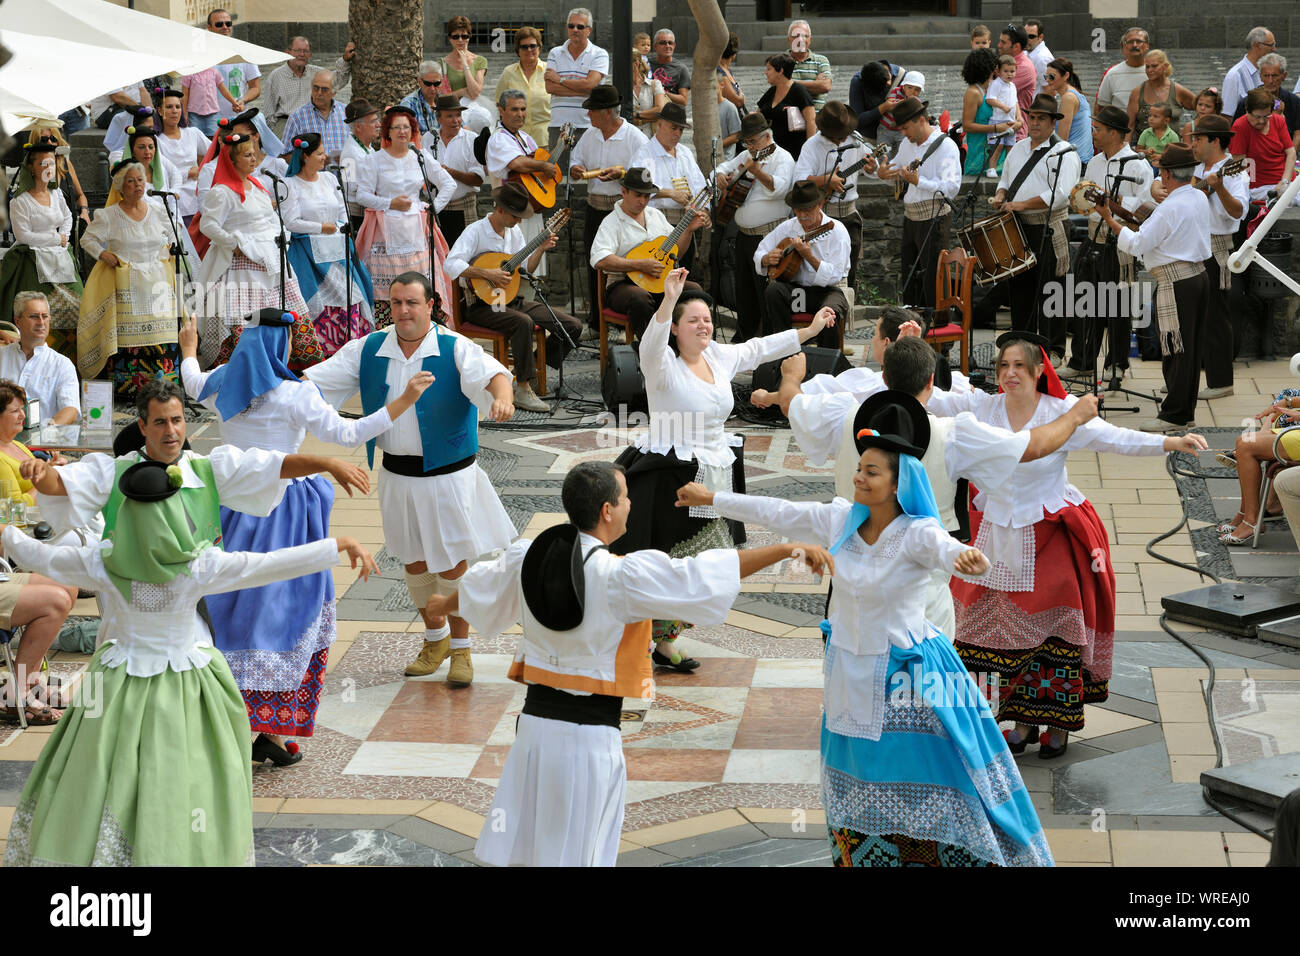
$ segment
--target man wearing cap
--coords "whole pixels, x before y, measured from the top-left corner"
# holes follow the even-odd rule
[[[518,183],[506,182],[494,192],[495,208],[486,219],[476,221],[464,229],[448,254],[444,270],[452,280],[460,278],[466,305],[463,315],[465,322],[507,334],[515,364],[514,404],[529,411],[548,412],[550,408],[537,396],[534,385],[537,380],[534,351],[534,331],[537,325],[551,330],[546,349],[547,363],[558,369],[568,351],[568,341],[556,330],[555,323],[544,304],[517,295],[510,301],[485,302],[472,292],[468,279],[483,279],[504,290],[512,276],[503,270],[476,267],[472,264],[479,255],[492,252],[514,255],[525,247],[525,239],[518,225],[529,209],[529,195]],[[535,271],[544,253],[556,245],[556,237],[550,234],[532,253],[523,267],[530,272]],[[558,310],[554,315],[564,325],[568,338],[576,341],[582,330],[582,321]]]
[[[624,259],[632,249],[649,240],[665,238],[672,229],[663,213],[649,204],[650,198],[660,191],[646,168],[632,167],[626,171],[621,181],[621,199],[601,224],[589,249],[589,260],[592,267],[614,275],[622,274],[607,285],[604,302],[610,309],[627,315],[634,335],[640,338],[663,298],[663,293],[651,293],[637,286],[626,274],[640,271],[654,277],[660,277],[670,266],[655,259]],[[695,232],[707,222],[707,214],[698,212],[677,242],[680,257],[685,257]],[[698,282],[686,281],[685,289],[703,291]]]
[[[1046,284],[1068,271],[1069,256],[1066,220],[1070,193],[1080,177],[1081,163],[1075,148],[1054,134],[1055,123],[1062,117],[1051,94],[1035,97],[1026,112],[1029,129],[1028,139],[1017,142],[1009,151],[994,198],[999,208],[1016,214],[1024,233],[1027,249],[1037,257],[1036,265],[1011,278],[1009,292],[1013,327],[1042,334],[1049,342],[1054,366],[1064,365],[1066,344],[1066,316],[1047,317],[1041,305],[1047,293]],[[1051,233],[1044,241],[1044,231]]]
[[[1250,208],[1249,172],[1245,169],[1226,177],[1220,175],[1220,169],[1232,157],[1225,151],[1232,135],[1230,123],[1218,113],[1196,117],[1192,132],[1192,152],[1198,163],[1193,172],[1193,183],[1204,182],[1208,189],[1211,256],[1204,261],[1208,275],[1209,293],[1202,351],[1207,386],[1197,397],[1203,401],[1233,394],[1233,362],[1239,343],[1228,298],[1233,278],[1227,264],[1237,230]]]
[[[582,102],[590,122],[590,129],[572,150],[569,176],[575,183],[588,172],[603,171],[599,176],[587,181],[586,209],[583,236],[583,247],[590,249],[601,224],[613,209],[621,194],[619,183],[624,169],[639,165],[634,161],[647,143],[645,135],[633,124],[622,119],[618,108],[622,101],[619,91],[611,85],[600,85]],[[589,327],[594,330],[600,328],[596,305],[596,278],[594,270],[588,273],[588,301]]]
[[[661,210],[670,224],[676,225],[685,213],[685,208],[694,196],[705,188],[706,182],[693,154],[680,144],[684,131],[690,127],[685,110],[674,102],[668,102],[661,110],[654,137],[650,139],[635,158],[632,164],[646,168],[660,188],[649,204]],[[680,265],[690,268],[695,259],[695,248],[690,256],[684,255]]]
[[[830,195],[823,207],[827,215],[843,224],[848,232],[851,246],[848,284],[851,289],[855,286],[862,235],[862,219],[857,210],[857,171],[845,177],[843,172],[861,161],[863,170],[874,174],[877,163],[865,146],[855,134],[857,127],[857,117],[844,102],[831,100],[816,114],[817,133],[805,142],[795,167],[794,176],[796,180],[809,180]],[[830,172],[839,164],[834,177]]]
[[[1209,200],[1203,192],[1190,187],[1197,162],[1190,148],[1178,142],[1167,147],[1160,161],[1160,180],[1167,196],[1138,230],[1123,230],[1107,207],[1097,207],[1102,219],[1117,234],[1119,250],[1142,259],[1156,280],[1155,313],[1163,359],[1162,364],[1167,393],[1157,418],[1140,424],[1143,431],[1168,432],[1193,426],[1201,367],[1201,354],[1210,289],[1204,262],[1211,257],[1210,233],[1211,219]]]
[[[838,349],[842,343],[844,322],[848,313],[848,301],[838,284],[848,275],[850,242],[847,230],[843,224],[826,216],[822,208],[822,191],[810,181],[804,180],[795,183],[784,201],[795,213],[762,238],[751,260],[755,269],[764,274],[781,259],[782,251],[777,248],[783,239],[789,238],[797,256],[802,260],[792,279],[769,280],[766,285],[763,336],[793,328],[792,315],[798,311],[814,315],[826,306],[834,310],[838,328],[824,328],[816,340],[819,346]],[[830,230],[810,240],[804,238],[809,232],[829,224]]]
[[[961,187],[962,171],[960,153],[954,141],[928,121],[925,102],[910,96],[894,108],[893,115],[904,138],[892,162],[885,165],[878,174],[881,179],[901,179],[909,184],[904,195],[904,218],[901,251],[902,278],[912,271],[913,283],[902,291],[905,303],[933,308],[935,301],[937,264],[939,251],[948,247],[949,233],[948,200],[955,199]],[[914,162],[919,164],[916,170],[909,168]]]
[[[348,208],[354,231],[360,228],[364,210],[356,201],[357,176],[365,159],[373,150],[373,144],[379,133],[380,127],[379,109],[364,98],[359,97],[353,99],[346,107],[344,116],[345,122],[350,128],[350,133],[344,143],[339,160],[345,178]]]
[[[460,104],[459,98],[449,95],[439,95],[435,103],[438,127],[423,137],[427,142],[427,148],[457,184],[446,207],[438,213],[439,226],[449,244],[453,245],[469,223],[477,220],[477,197],[487,172],[474,155],[475,135],[463,128],[463,111],[467,108]]]
[[[310,101],[292,112],[284,128],[284,141],[289,144],[300,133],[311,132],[319,134],[331,161],[337,160],[348,135],[345,107],[335,99],[334,72],[327,70],[318,70],[311,79]]]
[[[718,167],[716,172],[719,197],[725,197],[727,188],[747,179],[751,187],[733,216],[738,229],[734,259],[741,265],[736,274],[737,328],[732,344],[743,342],[762,333],[766,275],[748,267],[762,239],[789,217],[785,200],[794,182],[795,160],[788,151],[774,144],[770,125],[761,113],[757,111],[742,117],[739,143],[745,148]],[[756,161],[755,156],[769,147],[773,150],[762,159]]]
[[[622,467],[607,462],[583,462],[567,473],[560,493],[569,522],[544,531],[534,540],[520,538],[497,560],[476,564],[461,579],[456,594],[431,597],[427,610],[435,615],[462,613],[480,635],[496,637],[518,622],[523,632],[507,676],[528,686],[513,745],[475,851],[480,860],[497,865],[612,866],[616,863],[624,813],[626,773],[619,728],[624,698],[655,699],[650,653],[651,619],[668,614],[702,624],[721,623],[740,592],[740,579],[785,559],[800,556],[819,571],[833,566],[822,547],[785,543],[743,550],[718,548],[680,559],[649,548],[619,558],[608,547],[625,533],[631,506]]]
[[[1153,173],[1149,162],[1134,150],[1129,142],[1129,125],[1125,110],[1112,106],[1102,106],[1092,117],[1092,132],[1095,151],[1082,178],[1096,184],[1109,195],[1117,195],[1126,209],[1132,210],[1149,199]],[[1080,317],[1081,323],[1073,340],[1069,367],[1077,371],[1092,371],[1100,348],[1103,332],[1107,334],[1108,347],[1103,366],[1115,369],[1115,374],[1128,370],[1133,308],[1119,297],[1098,294],[1093,297],[1094,315]],[[1130,288],[1137,278],[1133,257],[1118,252],[1115,236],[1095,211],[1089,214],[1089,228],[1093,243],[1091,256],[1076,260],[1075,283],[1121,283]],[[1110,314],[1110,305],[1120,305],[1115,314]]]
[[[376,412],[388,396],[401,394],[420,371],[432,372],[435,381],[418,399],[413,414],[404,414],[366,447],[372,465],[376,445],[383,451],[378,497],[387,551],[403,564],[408,591],[425,624],[424,644],[417,659],[405,669],[406,676],[429,676],[451,657],[447,680],[452,687],[468,687],[474,680],[468,626],[464,620],[426,614],[425,605],[434,593],[450,593],[471,559],[508,546],[516,532],[485,472],[477,463],[479,410],[495,421],[508,420],[514,413],[510,372],[475,343],[432,322],[433,292],[427,276],[409,271],[392,280],[389,297],[393,322],[389,328],[347,343],[333,356],[307,370],[307,377],[318,386],[328,402],[338,409],[360,390],[363,413]]]

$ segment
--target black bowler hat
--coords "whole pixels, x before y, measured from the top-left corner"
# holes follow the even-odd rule
[[[687,128],[691,125],[682,106],[674,102],[669,101],[659,110],[659,119],[668,121],[679,126]]]
[[[869,397],[860,407],[855,416],[853,427],[856,448],[859,454],[872,447],[907,454],[920,458],[926,453],[930,440],[930,423],[924,407],[912,396],[898,390],[885,390]]]
[[[891,114],[897,127],[901,129],[906,122],[924,114],[928,106],[928,101],[923,101],[916,97],[906,97],[895,106]]]
[[[147,458],[132,465],[124,471],[118,482],[118,488],[127,499],[142,502],[154,502],[164,500],[179,491],[179,485],[174,485],[168,474],[168,465]]]
[[[507,181],[494,191],[493,196],[494,202],[510,213],[518,217],[523,217],[527,214],[530,207],[530,197],[523,187],[512,181]]]
[[[1093,117],[1094,121],[1123,133],[1128,133],[1130,128],[1126,111],[1114,106],[1104,106],[1095,113]]]
[[[520,578],[524,599],[531,614],[543,626],[554,631],[570,631],[582,623],[585,607],[585,577],[579,529],[574,525],[567,523],[552,527],[541,533],[528,548],[522,563]]]
[[[822,189],[810,180],[801,180],[794,183],[791,189],[784,198],[786,204],[797,210],[812,208],[823,201]]]
[[[597,110],[613,108],[619,106],[622,101],[621,95],[617,88],[611,85],[605,84],[594,88],[586,99],[582,102],[581,107],[586,110]]]
[[[633,167],[626,170],[621,180],[621,185],[631,191],[644,194],[652,194],[658,191],[657,185],[652,181],[649,171],[642,167]]]

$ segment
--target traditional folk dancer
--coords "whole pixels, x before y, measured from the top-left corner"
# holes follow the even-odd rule
[[[828,610],[821,751],[821,790],[834,862],[838,866],[1050,866],[1053,858],[1028,793],[985,701],[947,637],[925,619],[925,591],[930,572],[942,568],[963,575],[984,576],[990,565],[984,554],[949,537],[938,522],[935,501],[920,460],[931,441],[925,409],[912,397],[888,390],[870,398],[855,415],[855,442],[860,454],[853,502],[838,498],[827,504],[711,492],[696,483],[679,489],[679,507],[711,506],[721,514],[764,525],[780,534],[829,546],[836,563]]]
[[[614,208],[621,195],[620,182],[624,170],[643,164],[635,161],[649,141],[633,124],[622,119],[619,114],[621,95],[613,85],[602,85],[596,87],[582,104],[592,125],[572,150],[569,177],[575,182],[590,172],[600,174],[588,181],[583,236],[583,248],[591,250],[601,224]],[[596,273],[594,269],[588,273],[588,323],[592,330],[599,330],[599,315],[597,309]]]
[[[649,549],[666,552],[675,557],[687,557],[712,547],[731,547],[745,542],[743,525],[728,525],[709,507],[684,511],[674,508],[677,487],[694,480],[715,491],[744,490],[743,439],[723,431],[733,407],[732,378],[769,360],[791,354],[835,320],[831,309],[822,308],[807,327],[756,339],[739,346],[713,341],[712,301],[703,291],[685,290],[687,270],[675,269],[666,278],[664,299],[644,334],[640,352],[650,418],[649,430],[616,459],[626,472],[629,494],[635,508],[626,533],[610,546],[617,555]],[[698,661],[685,657],[674,643],[679,635],[694,624],[685,618],[655,620],[653,663],[685,673],[700,667]]]
[[[793,313],[813,314],[824,308],[833,310],[839,331],[827,327],[817,341],[819,346],[838,349],[842,346],[842,331],[849,314],[848,300],[840,286],[849,272],[851,244],[845,225],[823,213],[823,192],[809,180],[795,182],[784,200],[794,214],[762,238],[752,256],[741,268],[751,266],[761,275],[766,275],[769,268],[781,261],[784,252],[777,246],[787,238],[801,262],[791,279],[767,279],[765,293],[764,332],[768,335],[793,327]],[[830,226],[829,231],[807,241],[803,237],[817,228]]]
[[[1197,395],[1201,401],[1233,395],[1233,360],[1239,347],[1229,300],[1232,278],[1227,264],[1238,228],[1250,209],[1249,173],[1244,169],[1224,178],[1220,169],[1232,158],[1225,150],[1231,138],[1231,127],[1224,116],[1213,114],[1197,117],[1192,130],[1192,151],[1198,163],[1193,172],[1193,183],[1202,183],[1209,197],[1211,256],[1205,260],[1209,289],[1201,363],[1206,375],[1206,388]]]
[[[632,164],[647,169],[653,181],[659,184],[659,189],[649,204],[660,210],[670,224],[676,226],[687,212],[686,208],[693,198],[705,188],[706,182],[693,154],[681,142],[684,131],[691,128],[684,107],[670,101],[661,111],[654,134],[634,159]],[[699,253],[698,247],[692,246],[678,261],[679,266],[692,269]]]
[[[328,539],[268,553],[225,552],[206,535],[209,509],[200,500],[209,489],[191,487],[192,470],[149,460],[111,463],[110,532],[103,542],[81,547],[51,547],[7,526],[2,537],[4,555],[71,585],[95,589],[107,612],[121,625],[94,655],[82,683],[97,682],[94,703],[77,699],[51,735],[22,791],[9,833],[4,865],[145,866],[221,866],[254,864],[248,725],[242,701],[223,655],[212,646],[195,610],[204,596],[265,585],[309,572],[328,573],[344,552],[365,579],[376,567],[372,556],[352,538]]]
[[[624,814],[626,772],[619,731],[623,698],[653,699],[654,687],[650,657],[650,617],[668,612],[687,615],[700,624],[721,623],[739,593],[740,579],[778,561],[800,555],[818,570],[834,567],[822,548],[784,543],[739,552],[724,547],[679,560],[649,549],[619,559],[608,547],[624,533],[632,506],[622,469],[607,462],[583,462],[567,473],[561,495],[570,522],[546,530],[534,541],[519,538],[498,560],[476,564],[459,581],[458,594],[430,598],[431,613],[462,613],[482,636],[496,636],[518,621],[524,630],[508,676],[529,686],[513,743],[475,852],[480,860],[494,865],[613,866],[616,862]]]
[[[287,176],[287,165],[278,155],[288,150],[267,126],[258,109],[252,108],[230,119],[221,119],[217,133],[213,136],[208,150],[201,162],[195,192],[198,211],[189,221],[187,230],[193,247],[200,257],[205,257],[210,243],[201,228],[202,208],[205,197],[212,187],[223,148],[224,137],[233,134],[245,135],[256,145],[257,165],[252,177],[258,180],[269,195],[275,195],[274,178]]]
[[[370,274],[373,287],[375,326],[383,329],[389,322],[389,286],[396,276],[412,271],[421,273],[434,282],[441,322],[450,322],[451,284],[444,273],[448,245],[435,220],[431,235],[428,211],[430,203],[435,214],[445,209],[455,191],[456,182],[427,151],[421,151],[415,141],[418,129],[415,113],[403,107],[393,107],[385,111],[381,127],[382,147],[368,155],[357,173],[357,200],[366,211],[364,221],[356,240],[357,249]],[[427,174],[435,193],[425,202],[420,198]],[[424,156],[423,167],[418,156]]]
[[[936,300],[937,265],[940,251],[948,248],[950,227],[947,209],[960,190],[962,173],[960,153],[955,143],[946,133],[930,124],[925,103],[914,97],[907,97],[895,107],[892,114],[904,138],[892,163],[882,167],[877,174],[884,180],[901,179],[909,185],[903,196],[904,216],[901,252],[901,279],[912,273],[912,284],[903,290],[904,302],[933,309]]]
[[[735,261],[741,266],[736,273],[737,328],[732,341],[735,345],[762,334],[764,327],[764,296],[767,278],[748,268],[762,239],[789,217],[784,199],[794,184],[795,161],[790,153],[774,143],[770,125],[760,112],[752,112],[741,119],[740,143],[744,148],[716,170],[719,204],[726,204],[727,190],[744,180],[750,187],[733,216],[738,230],[735,248]],[[759,161],[753,157],[772,146],[772,151]]]
[[[845,176],[843,172],[862,161],[862,171],[875,174],[878,165],[863,141],[857,135],[857,117],[844,102],[831,100],[816,114],[817,133],[805,142],[794,170],[794,181],[810,180],[828,196],[822,207],[828,216],[844,225],[850,238],[850,258],[847,286],[856,289],[857,268],[861,250],[863,223],[857,208],[859,172]]]
[[[621,180],[621,198],[610,215],[603,220],[589,249],[589,261],[592,267],[606,273],[605,303],[608,308],[627,315],[631,335],[638,338],[643,336],[656,310],[665,299],[666,293],[652,293],[638,286],[628,274],[640,272],[654,279],[663,276],[666,264],[656,259],[632,259],[626,258],[636,247],[648,241],[665,237],[673,230],[663,213],[649,204],[650,198],[660,190],[645,168],[634,166],[625,171]],[[684,257],[695,234],[708,220],[703,211],[696,213],[677,243],[679,254]],[[702,292],[702,286],[692,281],[686,281],[685,288],[693,292]]]
[[[334,175],[324,169],[329,160],[319,134],[308,132],[295,136],[282,212],[285,228],[291,233],[287,257],[307,304],[309,317],[323,356],[329,357],[345,344],[374,330],[372,305],[374,294],[368,271],[357,253],[350,232],[345,200]]]
[[[1025,111],[1029,130],[1028,137],[1016,143],[1007,154],[993,202],[998,209],[1015,213],[1020,223],[1028,250],[1038,258],[1035,265],[1008,280],[1012,327],[1033,331],[1049,339],[1053,367],[1064,365],[1067,329],[1065,316],[1047,317],[1042,304],[1049,291],[1047,284],[1068,271],[1069,259],[1066,223],[1069,196],[1080,176],[1081,161],[1073,147],[1053,133],[1055,122],[1061,118],[1054,96],[1039,94]],[[1051,235],[1044,241],[1045,228]]]
[[[1084,317],[1073,339],[1069,367],[1076,371],[1092,371],[1100,349],[1102,334],[1106,333],[1108,349],[1103,365],[1120,375],[1128,369],[1135,292],[1136,268],[1132,256],[1119,253],[1115,236],[1094,210],[1089,216],[1089,229],[1093,244],[1091,256],[1077,256],[1074,267],[1076,283],[1096,283],[1093,318]],[[1128,141],[1129,126],[1126,111],[1113,106],[1102,106],[1092,118],[1092,133],[1096,151],[1088,163],[1082,178],[1096,184],[1110,196],[1114,189],[1125,209],[1132,211],[1150,198],[1152,167],[1145,157],[1133,150]],[[1104,294],[1102,284],[1131,293],[1125,296]]]
[[[466,226],[478,219],[477,204],[478,191],[486,176],[486,170],[476,157],[474,151],[475,135],[463,127],[463,113],[468,107],[462,106],[458,97],[441,94],[434,103],[438,126],[423,138],[428,144],[429,152],[455,182],[455,188],[447,204],[438,215],[438,222],[448,245],[454,245]]]
[[[1193,427],[1198,396],[1204,333],[1210,289],[1204,262],[1211,258],[1211,208],[1205,193],[1190,186],[1197,163],[1190,148],[1179,143],[1169,145],[1160,159],[1160,181],[1167,195],[1138,230],[1122,229],[1109,209],[1099,207],[1100,216],[1117,235],[1119,251],[1142,259],[1156,281],[1154,309],[1162,353],[1162,367],[1167,393],[1157,417],[1139,425],[1144,431],[1169,432]]]
[[[203,197],[198,227],[211,242],[196,276],[203,299],[200,351],[205,365],[221,364],[228,358],[238,341],[243,316],[281,304],[281,253],[276,241],[281,229],[269,192],[255,176],[258,146],[244,134],[225,134],[211,190]],[[283,308],[299,318],[294,330],[291,364],[297,372],[324,357],[310,322],[310,314],[296,279],[286,261],[283,276]]]
[[[1008,738],[1013,754],[1039,739],[1039,728],[1045,724],[1051,732],[1042,735],[1039,757],[1048,760],[1066,752],[1068,732],[1084,727],[1084,704],[1106,701],[1112,663],[1115,605],[1115,579],[1106,529],[1090,503],[1068,480],[1065,464],[1070,451],[1090,450],[1135,455],[1156,455],[1171,451],[1195,452],[1208,446],[1200,435],[1160,438],[1095,419],[1080,428],[1058,450],[1033,462],[1018,464],[1008,480],[981,483],[970,512],[974,544],[988,555],[993,567],[980,583],[954,579],[952,586],[957,622],[955,645],[970,672],[999,674],[998,719],[1018,721]],[[959,395],[935,391],[926,407],[937,416],[970,412],[981,422],[1018,433],[1058,419],[1072,405],[1046,357],[1047,340],[1033,333],[1014,331],[999,336],[996,368],[1000,393],[994,396],[980,391]]]
[[[332,575],[323,572],[209,599],[216,647],[223,652],[245,701],[254,734],[253,757],[257,764],[268,758],[280,766],[301,760],[296,744],[286,749],[282,737],[311,737],[322,690],[328,652],[337,635]],[[418,372],[399,396],[360,421],[341,418],[311,383],[301,381],[287,367],[292,317],[271,308],[249,317],[239,343],[227,364],[205,374],[196,361],[197,331],[191,321],[179,332],[183,376],[188,395],[220,414],[223,445],[296,453],[308,431],[320,440],[352,448],[390,428],[433,381],[429,372]],[[265,518],[223,508],[220,516],[223,547],[260,553],[317,541],[326,536],[334,498],[333,486],[321,476],[314,475],[291,481],[280,504]]]
[[[405,671],[407,676],[429,676],[451,655],[447,682],[454,687],[468,687],[474,676],[466,621],[427,614],[425,607],[431,594],[454,594],[455,581],[478,556],[506,548],[516,533],[485,472],[476,464],[478,410],[484,410],[492,421],[505,421],[513,415],[511,378],[507,370],[471,341],[432,324],[433,292],[423,274],[405,273],[392,282],[393,327],[347,344],[333,357],[307,371],[308,377],[336,409],[359,390],[366,415],[378,411],[389,394],[400,394],[421,370],[434,374],[434,383],[416,403],[416,414],[403,416],[366,447],[372,463],[376,444],[384,452],[378,494],[387,551],[404,564],[408,590],[425,623],[425,642],[417,659]]]
[[[518,183],[506,182],[494,194],[495,208],[488,218],[473,223],[464,230],[449,253],[446,266],[447,275],[453,280],[460,279],[466,304],[463,314],[465,322],[508,334],[515,365],[514,406],[528,411],[549,412],[550,408],[538,395],[534,332],[538,326],[549,330],[545,349],[547,364],[558,369],[569,351],[568,341],[576,341],[582,330],[582,320],[557,310],[554,320],[545,305],[517,294],[511,301],[485,302],[475,295],[466,279],[483,279],[503,290],[513,278],[501,268],[487,269],[471,265],[478,256],[490,252],[512,255],[521,251],[526,244],[518,225],[529,210],[529,196]],[[536,248],[523,267],[531,273],[545,254],[556,245],[558,239],[552,234]],[[557,320],[565,329],[561,333],[556,324]]]

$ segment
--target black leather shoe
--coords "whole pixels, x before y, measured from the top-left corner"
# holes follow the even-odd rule
[[[1041,744],[1038,756],[1041,759],[1052,759],[1062,756],[1066,751],[1068,747],[1068,733],[1059,747],[1053,747],[1049,743],[1045,742]]]
[[[670,658],[662,654],[657,649],[652,651],[652,661],[655,666],[683,673],[689,673],[700,667],[700,662],[692,658],[684,657],[677,663],[673,663]]]
[[[260,764],[269,758],[276,766],[287,766],[297,763],[303,758],[300,751],[292,753],[272,741],[263,734],[259,734],[252,744],[252,762]]]
[[[1036,726],[1030,727],[1030,733],[1026,738],[1014,743],[1007,739],[1008,748],[1013,755],[1018,755],[1024,752],[1028,745],[1039,740],[1040,732],[1040,728]],[[1006,735],[1012,733],[1013,729],[1004,733],[1004,739],[1006,739]]]

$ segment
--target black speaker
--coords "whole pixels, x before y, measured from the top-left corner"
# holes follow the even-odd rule
[[[814,346],[804,346],[807,371],[804,382],[818,374],[838,375],[852,366],[841,350]],[[752,388],[763,389],[774,392],[780,387],[780,366],[783,359],[778,359],[759,365],[752,374]]]
[[[606,409],[616,416],[621,423],[626,423],[626,416],[636,411],[648,416],[648,405],[645,382],[639,363],[639,355],[631,345],[616,345],[609,349],[606,366],[602,378],[602,395]]]

